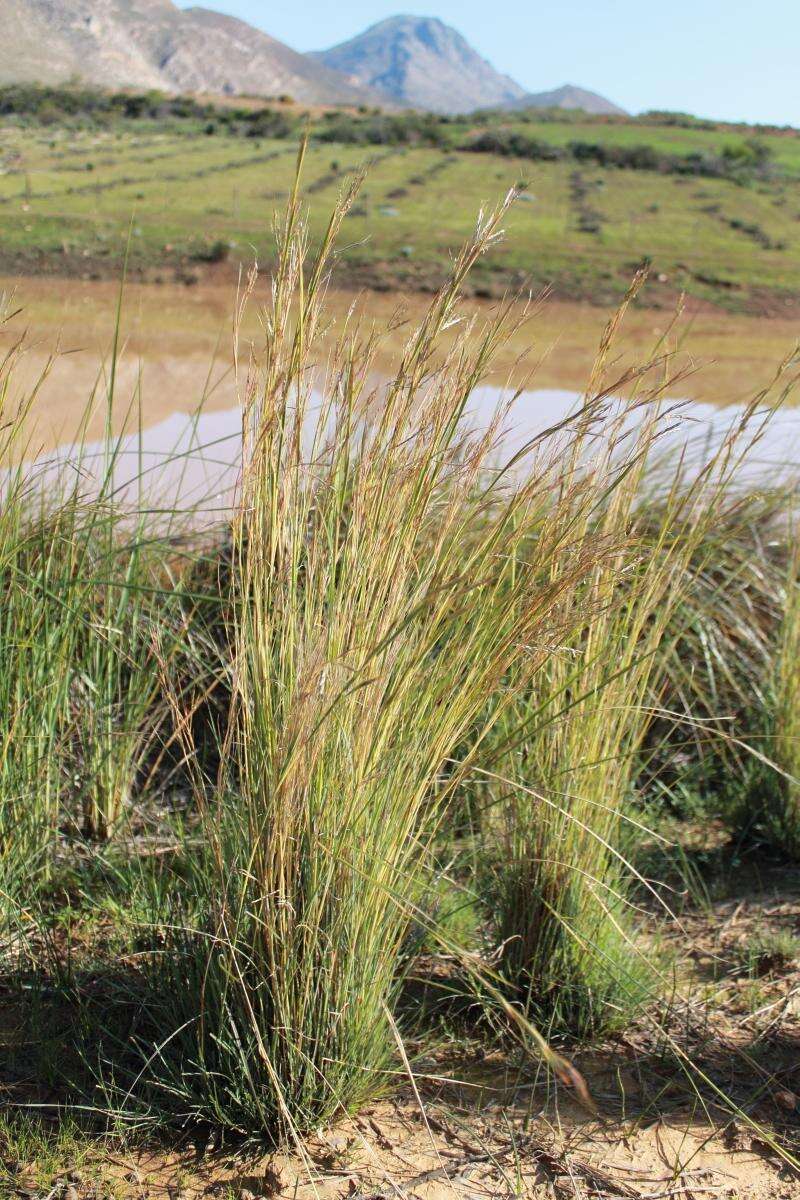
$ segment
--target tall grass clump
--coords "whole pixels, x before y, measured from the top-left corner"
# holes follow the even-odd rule
[[[773,791],[775,798],[766,813],[767,826],[776,844],[791,857],[800,859],[800,533],[795,525],[791,530],[785,593],[786,598],[779,631],[778,648],[774,684],[774,746],[772,754],[780,773],[775,775]]]
[[[103,842],[113,837],[129,815],[134,787],[142,778],[148,759],[156,761],[171,733],[171,707],[163,689],[163,674],[169,670],[174,680],[190,661],[192,605],[186,601],[185,561],[191,561],[191,543],[188,535],[191,513],[167,512],[146,502],[148,481],[140,469],[132,487],[119,484],[116,469],[124,444],[123,436],[112,438],[109,424],[98,486],[74,535],[80,614],[71,667],[70,714],[76,809],[72,819],[86,837]],[[113,404],[113,388],[106,403],[110,419]],[[132,488],[138,493],[133,504]]]
[[[770,694],[786,574],[785,518],[792,501],[787,487],[775,487],[734,493],[705,528],[687,570],[686,584],[672,613],[670,634],[662,642],[659,673],[663,680],[660,709],[648,732],[637,786],[650,810],[702,815],[740,824],[751,804],[743,799],[747,780],[767,767],[752,752],[768,757],[771,752],[763,715],[771,708]],[[655,528],[664,520],[658,495],[650,498],[648,522]]]
[[[473,434],[464,419],[467,401],[508,331],[507,314],[481,328],[466,326],[439,360],[440,334],[456,322],[459,290],[472,264],[496,241],[505,208],[483,219],[454,263],[451,278],[410,335],[385,387],[371,392],[368,383],[377,346],[373,336],[347,329],[323,376],[317,360],[328,257],[352,194],[337,209],[319,253],[310,257],[296,191],[282,226],[263,345],[256,349],[244,386],[245,465],[234,533],[234,692],[218,777],[205,780],[192,746],[206,852],[173,902],[165,944],[154,963],[149,1007],[159,1046],[149,1046],[136,1088],[148,1081],[184,1116],[274,1137],[296,1133],[364,1101],[386,1085],[397,1049],[391,1012],[407,933],[425,898],[430,845],[445,805],[469,766],[452,764],[452,754],[496,697],[493,721],[586,616],[565,598],[609,551],[603,538],[575,546],[571,526],[597,498],[578,478],[563,474],[564,453],[575,436],[568,427],[545,435],[512,463],[499,457],[499,421]]]
[[[75,623],[70,619],[69,598],[63,595],[63,580],[70,577],[74,552],[73,533],[79,520],[80,502],[74,489],[49,502],[23,465],[27,448],[21,430],[24,411],[14,411],[13,375],[23,349],[17,342],[0,365],[0,603],[0,888],[2,892],[1,909],[6,915],[31,892],[47,872],[58,827],[63,763],[62,748],[66,719]]]
[[[728,492],[692,549],[683,584],[671,609],[669,630],[659,649],[659,700],[641,758],[637,790],[650,809],[723,820],[739,838],[770,840],[782,851],[794,854],[791,827],[795,743],[796,647],[798,557],[795,519],[797,479],[792,469],[765,486],[745,488],[728,471]],[[793,391],[794,382],[784,383],[792,357],[781,368],[772,387],[757,398],[758,403],[779,408]],[[647,501],[648,523],[653,529],[663,521],[663,499],[653,492]],[[758,422],[750,420],[751,437],[758,438]]]
[[[106,440],[99,455],[86,440],[84,430],[95,410],[96,395],[90,396],[79,436],[69,455],[38,456],[33,432],[36,397],[53,364],[48,361],[37,384],[25,394],[17,386],[18,368],[26,350],[24,338],[18,339],[0,365],[0,752],[0,883],[8,908],[31,896],[48,875],[57,841],[80,833],[106,840],[120,824],[145,754],[162,734],[170,709],[160,690],[159,664],[175,655],[186,639],[187,607],[180,587],[180,559],[171,539],[183,516],[162,517],[159,530],[117,482],[117,468],[125,437],[111,434],[118,341],[114,346],[109,392],[102,398],[107,414]],[[139,480],[139,501],[143,499],[147,481]]]
[[[161,685],[162,672],[188,638],[179,556],[173,546],[188,529],[191,514],[158,505],[158,484],[142,466],[140,419],[138,471],[125,481],[126,428],[140,401],[138,390],[126,412],[122,432],[114,435],[113,423],[118,405],[117,385],[125,278],[124,273],[118,299],[106,392],[100,399],[106,416],[102,447],[93,449],[86,443],[85,428],[95,408],[95,394],[86,409],[79,442],[72,448],[73,471],[92,480],[80,522],[73,534],[75,565],[73,588],[80,618],[71,666],[71,759],[78,811],[70,815],[85,837],[106,842],[118,830],[129,811],[132,790],[149,751],[153,751],[168,722],[170,708]]]
[[[576,547],[603,541],[619,549],[599,559],[564,599],[567,635],[526,687],[513,680],[513,695],[483,752],[492,766],[482,774],[489,813],[483,829],[494,870],[489,892],[502,972],[523,1009],[545,1028],[584,1036],[628,1019],[653,982],[652,970],[633,943],[629,886],[634,872],[625,852],[631,803],[645,743],[664,690],[664,662],[675,633],[680,606],[711,542],[708,535],[726,504],[727,483],[747,437],[736,427],[707,461],[690,467],[682,456],[672,461],[671,476],[659,468],[662,486],[657,503],[648,502],[649,478],[658,465],[660,434],[680,416],[659,400],[667,386],[662,373],[658,384],[648,388],[644,374],[629,401],[620,403],[597,449],[584,440],[571,465],[594,499],[569,526]],[[602,371],[622,309],[607,329],[590,392],[614,393],[632,382],[629,378],[609,383]],[[755,404],[741,421],[745,430],[756,409]]]
[[[163,670],[171,669],[173,683],[187,665],[193,673],[198,664],[191,664],[190,624],[193,605],[186,603],[182,566],[164,538],[148,536],[143,528],[129,528],[108,513],[101,530],[91,527],[80,530],[85,587],[80,590],[87,614],[76,632],[70,696],[71,751],[76,797],[74,824],[85,837],[104,843],[120,831],[130,814],[134,791],[143,792],[172,735],[171,708],[163,689]]]
[[[800,858],[800,657],[800,539],[788,497],[778,535],[783,554],[779,562],[772,564],[771,581],[773,588],[774,620],[768,641],[769,659],[761,678],[755,700],[747,708],[749,753],[744,754],[739,782],[733,786],[728,814],[743,831],[770,844],[781,853],[791,858]],[[792,513],[786,525],[786,511]]]
[[[8,902],[21,898],[46,870],[58,826],[64,721],[67,710],[71,632],[52,597],[53,577],[60,577],[64,557],[68,555],[69,517],[62,513],[38,520],[20,517],[16,496],[13,502],[4,504],[0,525],[0,592],[3,598],[0,625],[0,852],[3,895]]]

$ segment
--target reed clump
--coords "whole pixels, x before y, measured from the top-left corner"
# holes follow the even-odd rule
[[[37,392],[54,364],[48,361],[29,396],[20,403],[15,386],[16,372],[26,352],[25,338],[19,338],[0,365],[0,683],[0,847],[6,912],[28,899],[48,880],[56,850],[85,838],[101,842],[124,830],[138,773],[168,737],[169,706],[161,692],[159,664],[176,658],[186,640],[192,606],[185,597],[186,555],[176,547],[176,535],[183,526],[186,514],[173,513],[156,529],[143,508],[138,515],[117,475],[126,435],[107,436],[101,452],[85,439],[85,427],[100,405],[110,415],[114,405],[114,365],[108,392],[90,397],[81,430],[70,454],[36,455],[31,416]]]
[[[791,545],[785,587],[785,600],[779,634],[778,653],[773,687],[774,757],[780,771],[772,776],[774,800],[766,805],[766,823],[773,841],[792,858],[800,858],[800,541],[795,530]]]
[[[772,564],[773,629],[769,641],[769,657],[746,712],[752,734],[746,749],[752,744],[754,752],[741,754],[742,766],[740,784],[733,791],[731,816],[745,834],[757,838],[790,859],[800,859],[800,718],[797,711],[800,698],[800,545],[794,524],[785,525],[785,513],[792,510],[793,498],[787,495],[782,521],[773,532],[780,535],[780,552]]]

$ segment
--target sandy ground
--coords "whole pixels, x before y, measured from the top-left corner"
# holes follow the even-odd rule
[[[143,424],[151,425],[176,412],[194,412],[202,402],[207,409],[233,408],[237,399],[232,369],[233,317],[236,301],[236,286],[229,281],[194,286],[130,283],[124,292],[114,422],[117,433],[140,404]],[[86,431],[90,438],[102,434],[119,286],[108,281],[0,277],[0,292],[11,316],[0,329],[0,352],[5,352],[24,334],[28,348],[14,372],[6,410],[16,411],[35,387],[37,436],[42,448],[72,440],[82,421],[90,396],[96,395],[96,412]],[[720,404],[744,401],[771,379],[777,364],[789,353],[800,336],[797,320],[733,316],[717,311],[686,312],[666,344],[677,352],[673,365],[688,373],[676,387],[681,397]],[[509,375],[531,387],[579,390],[585,385],[608,312],[590,306],[545,300],[500,355],[494,380],[502,384]],[[331,320],[327,341],[331,345],[351,306],[388,333],[378,365],[388,371],[408,325],[420,317],[426,304],[424,297],[372,292],[353,293],[331,290],[328,308]],[[669,314],[640,307],[630,311],[616,349],[620,364],[641,361],[651,352],[670,326]],[[259,343],[259,304],[266,300],[268,280],[263,279],[245,318],[242,338]],[[471,300],[464,303],[465,314],[486,318],[496,309],[491,302]]]
[[[296,1153],[225,1152],[199,1143],[168,1151],[98,1148],[98,1162],[71,1174],[74,1194],[87,1200],[106,1194],[150,1200],[197,1200],[208,1195],[241,1200],[346,1200],[493,1200],[502,1197],[536,1200],[612,1200],[618,1196],[638,1200],[795,1200],[800,1194],[800,1174],[784,1162],[759,1135],[717,1113],[706,1117],[686,1109],[665,1115],[613,1120],[590,1118],[563,1096],[545,1106],[532,1105],[527,1090],[505,1090],[499,1080],[469,1094],[450,1085],[427,1085],[420,1079],[417,1096],[411,1092],[363,1111],[358,1117],[311,1137]],[[94,1167],[102,1162],[100,1193]]]
[[[658,1120],[645,1128],[607,1129],[597,1126],[566,1136],[554,1129],[523,1129],[514,1110],[493,1106],[483,1122],[464,1125],[459,1119],[398,1104],[368,1113],[335,1133],[320,1136],[307,1147],[308,1162],[284,1155],[226,1163],[224,1157],[210,1156],[204,1164],[194,1155],[176,1155],[170,1159],[145,1154],[128,1156],[117,1178],[122,1185],[134,1183],[145,1195],[219,1195],[228,1190],[246,1200],[253,1197],[346,1198],[357,1200],[490,1200],[494,1197],[564,1198],[619,1197],[660,1200],[714,1196],[734,1200],[791,1200],[800,1194],[800,1181],[792,1171],[752,1147],[733,1150],[700,1122]]]

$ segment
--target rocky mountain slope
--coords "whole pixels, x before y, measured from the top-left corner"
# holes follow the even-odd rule
[[[397,104],[441,112],[464,112],[478,108],[493,107],[520,100],[525,94],[524,89],[510,78],[497,72],[487,61],[480,57],[457,31],[437,19],[408,16],[396,16],[382,21],[347,42],[313,55],[316,60],[346,75],[353,84],[375,88],[391,97]]]
[[[99,86],[157,88],[166,91],[290,96],[302,103],[399,105],[441,112],[465,112],[479,108],[544,106],[583,107],[589,112],[608,113],[622,111],[601,96],[571,86],[532,95],[480,57],[457,31],[435,18],[396,16],[382,21],[341,45],[313,54],[301,54],[245,22],[202,7],[179,9],[172,0],[0,0],[0,82],[62,83],[74,78]]]
[[[555,89],[539,93],[528,93],[505,103],[503,107],[516,109],[552,107],[567,109],[581,109],[589,113],[626,115],[625,110],[599,94],[576,86],[567,84]]]
[[[304,103],[346,103],[375,102],[382,99],[368,88],[352,83],[320,62],[301,54],[242,21],[202,8],[180,9],[170,0],[0,0],[0,82],[59,83],[77,76],[90,83],[112,87],[129,86],[177,91],[252,93],[268,96],[285,93]]]

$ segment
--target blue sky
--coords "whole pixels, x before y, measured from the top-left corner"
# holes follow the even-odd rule
[[[800,124],[800,0],[614,0],[430,0],[419,5],[397,0],[201,0],[207,6],[242,17],[299,50],[321,49],[351,37],[379,19],[400,11],[437,16],[458,28],[484,57],[533,92],[569,82],[597,90],[633,112],[651,108],[679,109],[714,118]],[[193,0],[177,0],[184,8]]]

